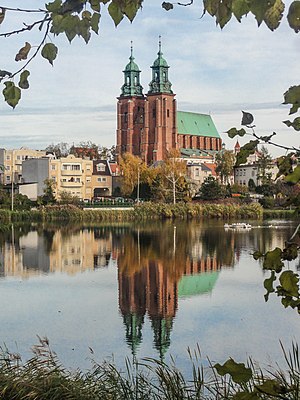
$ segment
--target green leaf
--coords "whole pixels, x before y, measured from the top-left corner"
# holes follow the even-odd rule
[[[285,175],[285,176],[293,172],[293,163],[292,156],[294,156],[294,154],[292,153],[287,154],[289,155],[279,157],[277,160],[277,165],[279,170],[276,176],[276,178],[281,177],[279,176]]]
[[[19,87],[15,86],[16,85],[12,82],[10,81],[8,82],[4,82],[5,88],[3,89],[3,93],[5,100],[11,107],[15,108],[19,101],[21,97],[21,91]]]
[[[99,30],[100,14],[95,12],[92,17],[91,20],[91,27],[93,31],[97,34],[98,34]]]
[[[264,18],[267,11],[268,10],[275,4],[275,0],[252,0],[250,8],[251,8],[251,11],[254,15],[257,21],[258,25],[259,27],[264,19]]]
[[[259,251],[255,251],[253,254],[253,258],[256,260],[257,260],[265,255]]]
[[[82,12],[82,19],[86,19],[90,21],[92,16],[91,12],[86,10]]]
[[[300,117],[296,117],[293,122],[292,122],[288,120],[282,122],[284,123],[289,127],[293,127],[295,131],[300,131]]]
[[[13,74],[11,72],[4,70],[0,70],[0,83],[6,76],[9,77]]]
[[[70,43],[71,43],[74,38],[76,34],[80,34],[80,29],[81,21],[78,15],[66,14],[63,19],[61,23],[61,27],[62,31],[64,31]]]
[[[289,183],[294,184],[298,183],[300,180],[300,165],[299,165],[293,170],[294,171],[285,177],[285,181]]]
[[[233,0],[232,3],[232,11],[234,15],[239,22],[241,22],[242,16],[246,15],[250,10],[249,2],[246,0]]]
[[[286,248],[284,248],[282,255],[282,259],[285,260],[290,261],[295,260],[298,256],[298,247],[296,243],[289,243]]]
[[[25,70],[21,73],[19,82],[18,84],[21,89],[28,89],[29,87],[28,77],[30,74],[31,73],[27,70]]]
[[[291,28],[297,33],[300,31],[300,1],[293,1],[289,8],[288,14],[287,17],[288,22]]]
[[[100,12],[100,0],[88,0],[90,4],[93,11]]]
[[[265,14],[264,21],[270,30],[275,30],[280,24],[281,19],[282,19],[285,6],[282,0],[276,0],[273,6],[267,10]]]
[[[264,287],[267,291],[267,293],[263,296],[265,297],[265,301],[268,301],[269,294],[274,292],[275,290],[273,286],[274,281],[276,281],[275,271],[271,271],[271,275],[270,277],[265,279],[264,282]]]
[[[46,4],[46,9],[50,12],[54,13],[58,13],[59,12],[61,8],[62,2],[61,0],[54,0],[56,1]]]
[[[90,24],[86,19],[82,19],[84,20],[81,20],[78,27],[79,29],[77,32],[78,35],[82,37],[85,41],[87,44],[89,41],[91,36],[90,29]]]
[[[297,112],[300,106],[300,86],[291,86],[284,94],[284,100],[283,104],[292,104],[289,114],[292,114]]]
[[[216,17],[217,17],[216,20],[217,24],[219,24],[221,28],[222,29],[229,21],[231,19],[232,13],[231,9],[230,4],[227,5],[226,3],[228,2],[224,1],[219,4],[218,11]]]
[[[219,4],[220,4],[220,0],[203,0],[204,8],[211,16],[215,16],[218,10]]]
[[[140,2],[136,0],[126,0],[128,1],[124,2],[125,8],[123,5],[122,11],[130,21],[131,22],[132,22],[136,15],[140,7]]]
[[[215,364],[214,367],[219,375],[224,376],[224,375],[229,374],[232,378],[235,383],[245,383],[249,381],[252,377],[252,372],[250,368],[245,367],[245,364],[241,363],[237,363],[231,358],[225,362],[223,366],[219,364]]]
[[[30,43],[26,42],[25,43],[24,47],[22,47],[16,55],[15,57],[15,61],[17,61],[26,60],[29,52],[31,48],[31,47]]]
[[[120,22],[121,22],[123,18],[123,14],[120,7],[119,6],[115,1],[112,1],[109,6],[108,9],[108,11],[115,24],[115,26],[118,26]]]
[[[246,133],[245,129],[243,128],[239,130],[236,129],[236,128],[232,128],[226,132],[230,138],[233,138],[238,135],[238,136],[242,136],[241,137],[245,135]]]
[[[289,270],[290,271],[286,271],[282,272],[279,278],[282,287],[287,294],[291,296],[299,298],[299,285],[298,287],[299,278],[298,274],[295,273]]]
[[[230,398],[233,400],[258,400],[262,398],[260,397],[259,397],[257,393],[246,391],[248,392],[238,392],[233,395],[234,396]]]
[[[282,254],[282,250],[278,247],[273,250],[266,253],[265,256],[263,264],[263,268],[269,270],[273,270],[276,272],[281,272],[283,265],[284,265],[281,259]]]
[[[51,65],[53,65],[53,61],[54,61],[56,57],[58,52],[58,48],[52,43],[48,43],[44,45],[44,46],[41,53],[42,57],[43,57],[48,60]]]
[[[58,14],[53,14],[51,15],[52,19],[52,23],[51,30],[49,31],[55,35],[57,35],[65,31],[63,25],[63,23],[64,19],[69,15],[65,16]]]
[[[168,11],[174,8],[173,4],[168,2],[163,2],[162,4],[162,8],[163,8],[167,11]]]
[[[254,119],[253,115],[252,114],[248,112],[242,111],[242,118],[241,125],[246,125],[244,126],[251,125],[253,123]]]
[[[259,141],[257,140],[252,140],[250,141],[240,148],[240,150],[236,157],[236,166],[246,163],[247,161],[248,156],[252,154],[256,151],[257,146],[259,143]]]
[[[271,396],[275,396],[277,398],[283,398],[279,395],[285,394],[294,389],[289,389],[288,390],[286,386],[279,385],[278,380],[266,379],[265,379],[263,383],[260,385],[256,385],[255,387],[258,392]]]
[[[6,9],[2,7],[0,7],[0,24],[4,21]]]

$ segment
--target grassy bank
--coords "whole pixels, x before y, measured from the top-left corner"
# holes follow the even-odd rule
[[[258,204],[243,205],[229,204],[203,204],[181,203],[176,204],[150,203],[137,204],[134,209],[122,210],[103,210],[99,209],[91,210],[83,210],[75,206],[66,206],[56,205],[43,207],[37,210],[27,211],[18,211],[0,210],[0,222],[5,223],[25,221],[76,221],[89,222],[106,221],[110,222],[117,221],[130,221],[154,219],[186,219],[197,218],[242,219],[257,219],[263,217],[263,208]]]
[[[278,365],[268,366],[266,371],[250,360],[247,364],[237,363],[231,359],[227,360],[224,365],[208,363],[209,367],[204,367],[201,362],[201,356],[199,348],[194,352],[187,350],[190,361],[190,370],[182,373],[171,359],[170,365],[158,360],[148,359],[133,364],[127,360],[125,371],[118,370],[113,363],[108,362],[98,363],[93,361],[89,372],[84,373],[79,370],[71,372],[64,368],[55,354],[50,350],[48,339],[40,339],[39,345],[33,347],[34,356],[23,364],[20,355],[4,351],[0,355],[0,398],[7,400],[127,400],[206,400],[233,399],[255,400],[264,399],[299,399],[300,379],[300,364],[298,347],[294,344],[291,352],[283,352],[286,365],[286,369],[280,369]]]
[[[267,219],[273,218],[277,219],[283,218],[287,219],[291,219],[295,218],[295,210],[285,209],[264,209],[263,212],[263,217]]]

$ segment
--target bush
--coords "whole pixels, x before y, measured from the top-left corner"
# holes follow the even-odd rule
[[[260,199],[259,198],[259,203],[261,204],[263,208],[270,209],[274,208],[275,203],[275,199],[272,197],[264,197]]]

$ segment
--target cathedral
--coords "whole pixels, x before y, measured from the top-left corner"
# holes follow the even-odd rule
[[[209,154],[221,150],[222,142],[219,134],[210,115],[181,111],[177,111],[177,104],[169,77],[169,66],[163,55],[161,48],[161,43],[159,40],[159,49],[156,59],[151,67],[152,71],[152,77],[147,95],[143,93],[143,88],[140,82],[140,70],[134,59],[132,45],[129,61],[124,70],[124,83],[121,88],[121,94],[118,98],[117,109],[117,146],[116,151],[119,156],[127,152],[139,157],[149,165],[164,159],[168,151],[172,149],[178,149],[182,154],[197,155]]]

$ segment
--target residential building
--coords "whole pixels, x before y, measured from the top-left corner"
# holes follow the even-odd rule
[[[49,178],[54,180],[55,184],[55,195],[58,200],[61,192],[66,192],[71,195],[83,200],[91,200],[93,196],[92,181],[93,161],[89,159],[84,159],[70,155],[58,159],[54,159],[50,160]]]
[[[4,168],[0,170],[0,182],[5,185],[11,185],[12,182],[16,184],[21,182],[22,174],[22,162],[28,159],[35,158],[41,158],[46,156],[46,151],[38,150],[34,150],[23,147],[19,149],[10,149],[0,148],[0,165]]]
[[[112,171],[108,160],[93,160],[93,170],[92,179],[93,197],[95,198],[112,196]]]
[[[19,193],[25,195],[32,200],[36,200],[38,196],[43,196],[45,187],[45,182],[49,177],[50,156],[41,158],[27,159],[23,161],[22,166],[22,173],[21,182],[19,185]]]

